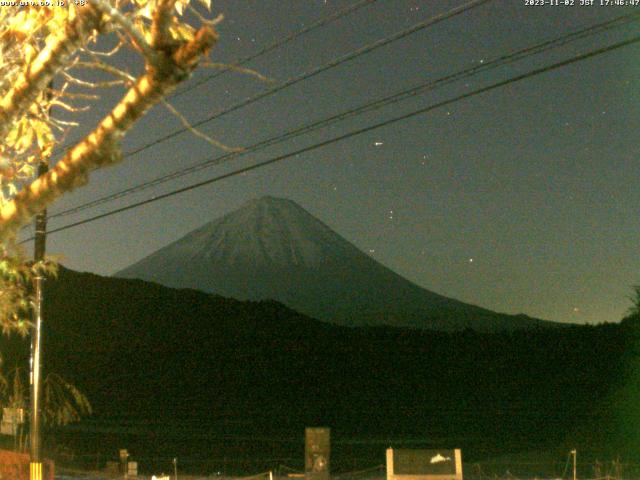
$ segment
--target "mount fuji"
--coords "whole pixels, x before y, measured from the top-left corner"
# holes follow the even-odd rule
[[[520,315],[501,314],[440,295],[418,286],[371,258],[293,201],[267,196],[249,202],[238,209],[193,231],[180,239],[119,272],[115,276],[156,282],[169,287],[195,289],[241,300],[273,299],[314,318],[346,326],[368,326],[381,325],[450,331],[470,328],[480,331],[497,331],[535,328],[553,323]]]

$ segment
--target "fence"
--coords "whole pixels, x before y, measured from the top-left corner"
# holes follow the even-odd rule
[[[297,474],[303,474],[304,466],[300,458],[286,457],[265,458],[257,457],[253,458],[188,456],[178,456],[178,468],[185,473],[202,472],[221,479],[250,477],[256,472],[272,471],[276,478],[295,478]],[[513,480],[536,479],[572,480],[572,465],[562,461],[526,461],[497,461],[463,462],[464,480],[487,480],[506,479]],[[577,476],[579,480],[640,480],[640,464],[615,460],[606,461],[586,461],[578,463]],[[331,465],[332,478],[341,480],[379,478],[386,478],[385,466],[368,457],[341,461]],[[108,463],[117,462],[117,456],[73,455],[75,456],[57,455],[55,460],[61,465],[86,471],[103,471]],[[137,461],[139,472],[173,471],[173,457],[149,456],[139,456],[134,453],[130,460]]]

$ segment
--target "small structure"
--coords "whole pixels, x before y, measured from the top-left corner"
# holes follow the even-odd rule
[[[330,475],[330,428],[320,427],[309,427],[305,429],[305,480],[328,480]]]
[[[24,424],[25,414],[24,409],[20,408],[12,408],[4,407],[2,415],[2,421],[0,425],[0,434],[16,436],[18,433],[18,427]]]
[[[430,449],[426,450],[410,449],[394,449],[390,448],[386,450],[387,480],[463,480],[462,470],[461,449]]]
[[[119,473],[125,476],[128,474],[128,462],[129,454],[127,449],[120,449],[119,452],[119,461],[120,459]]]

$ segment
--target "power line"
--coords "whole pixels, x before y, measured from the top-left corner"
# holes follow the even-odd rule
[[[160,195],[101,214],[51,230],[47,233],[52,234],[85,224],[119,213],[167,198],[238,175],[249,172],[316,149],[408,119],[467,98],[473,97],[516,82],[554,70],[627,46],[640,42],[640,35],[623,41],[543,67],[528,72],[455,97],[360,129],[281,155],[259,163],[239,169]],[[24,243],[32,239],[26,239],[19,243]]]
[[[251,104],[331,69],[405,37],[480,6],[494,0],[474,0],[432,17],[426,21],[420,22],[406,29],[387,37],[382,38],[335,59],[324,65],[295,77],[265,91],[248,98],[230,107],[216,113],[191,125],[192,128],[196,128]],[[189,131],[189,128],[180,128],[149,143],[125,153],[124,157],[128,157],[139,153],[151,147]]]
[[[593,25],[572,33],[506,54],[484,63],[435,80],[417,85],[403,91],[340,113],[291,130],[259,142],[240,152],[228,153],[217,157],[211,158],[192,166],[180,169],[157,178],[63,211],[50,216],[50,218],[70,215],[124,197],[201,170],[245,155],[298,136],[327,126],[350,117],[375,110],[454,82],[522,59],[566,44],[628,23],[640,18],[640,13],[625,15]]]
[[[253,103],[315,76],[349,61],[420,31],[473,9],[494,0],[472,0],[464,4],[432,17],[425,21],[421,22],[387,37],[382,38],[357,49],[337,58],[322,66],[290,79],[272,88],[248,98],[230,107],[220,111],[190,126],[195,128],[245,107]],[[124,158],[137,154],[151,147],[189,131],[189,128],[181,128],[126,153]]]

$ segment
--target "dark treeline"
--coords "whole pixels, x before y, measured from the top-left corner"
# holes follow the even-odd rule
[[[85,391],[94,405],[95,414],[82,424],[53,433],[79,456],[100,453],[105,457],[126,445],[140,456],[183,454],[217,458],[259,455],[275,459],[300,453],[304,426],[329,425],[344,447],[334,449],[335,461],[371,457],[372,463],[384,461],[384,448],[393,441],[408,446],[458,446],[464,448],[467,460],[488,458],[510,452],[558,449],[577,446],[592,456],[633,455],[640,439],[640,402],[638,349],[640,328],[632,318],[621,323],[481,334],[470,330],[448,333],[378,327],[351,329],[311,320],[275,302],[241,302],[189,290],[176,290],[141,281],[106,278],[62,269],[58,279],[46,282],[44,364],[47,370],[59,373]],[[25,342],[4,339],[4,366],[26,362]],[[377,438],[379,442],[356,441]]]

